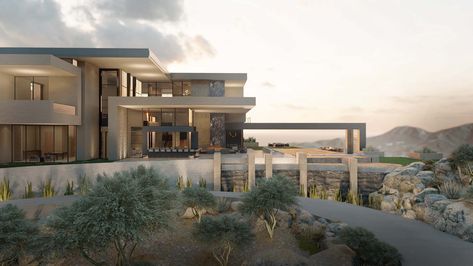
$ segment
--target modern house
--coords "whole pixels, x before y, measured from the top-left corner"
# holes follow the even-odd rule
[[[245,122],[245,115],[255,104],[255,97],[244,97],[243,91],[247,75],[243,73],[169,73],[149,49],[99,49],[77,48],[0,48],[0,162],[39,161],[43,160],[62,161],[82,160],[96,158],[120,159],[128,157],[147,155],[152,156],[167,152],[190,152],[199,148],[241,148],[243,140],[242,130],[225,130],[225,122]]]
[[[193,154],[197,149],[208,150],[225,148],[237,150],[243,147],[243,129],[320,129],[347,129],[348,154],[364,146],[365,124],[246,124],[246,113],[256,105],[256,98],[244,96],[244,88],[247,77],[246,73],[169,73],[149,49],[93,48],[0,48],[0,163],[17,162],[68,161],[104,158],[115,160],[132,157],[155,157]]]

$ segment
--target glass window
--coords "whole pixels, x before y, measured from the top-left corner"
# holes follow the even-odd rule
[[[192,93],[191,86],[191,82],[183,82],[182,85],[183,83],[182,87],[183,85],[183,91],[182,95],[185,96],[190,96]]]
[[[67,126],[54,126],[54,147],[53,160],[56,161],[67,161],[68,155],[68,146],[67,148],[68,141],[68,137]]]
[[[26,139],[25,143],[26,148],[24,152],[25,154],[25,160],[28,161],[35,162],[39,162],[40,160],[41,155],[40,134],[40,126],[26,126]]]
[[[54,126],[41,126],[41,151],[42,155],[45,159],[45,161],[52,161],[54,160],[53,156],[54,150]]]
[[[189,117],[188,110],[186,109],[177,109],[176,112],[176,125],[183,126],[188,126],[189,124]]]
[[[182,96],[183,94],[182,90],[183,90],[182,86],[182,82],[180,81],[174,81],[172,87],[172,92],[173,96]]]
[[[26,131],[24,126],[17,125],[13,125],[13,161],[17,162],[20,161],[25,161],[25,156],[24,152],[26,144],[26,138],[25,133]]]
[[[160,91],[160,95],[163,97],[172,97],[173,92],[172,91],[172,84],[170,83],[158,83],[158,87]]]

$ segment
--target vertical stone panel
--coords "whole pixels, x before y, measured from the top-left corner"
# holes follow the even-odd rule
[[[264,154],[265,164],[265,178],[267,179],[272,177],[273,175],[272,159],[272,155],[270,154]]]
[[[250,190],[254,188],[256,183],[255,177],[256,178],[255,158],[255,154],[254,150],[250,149],[247,150],[248,162],[248,187]]]
[[[209,96],[212,97],[224,97],[225,93],[225,82],[223,81],[210,81],[209,86]]]
[[[221,113],[211,113],[210,116],[210,145],[213,146],[218,146],[225,147],[225,118],[225,114]]]
[[[297,156],[299,167],[299,181],[300,185],[303,190],[303,196],[306,197],[307,197],[308,184],[307,179],[308,168],[307,163],[307,155],[306,153],[298,152],[296,158]]]

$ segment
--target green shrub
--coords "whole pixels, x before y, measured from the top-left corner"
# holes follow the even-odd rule
[[[253,215],[263,220],[270,238],[272,239],[276,225],[276,215],[279,209],[282,210],[287,210],[289,206],[296,204],[296,197],[298,193],[297,186],[287,178],[280,176],[276,176],[270,179],[262,179],[256,188],[244,195],[242,199],[243,203],[240,208],[240,211],[244,214],[249,215]]]
[[[218,199],[217,197],[217,202],[216,209],[219,213],[223,213],[229,210],[231,206],[231,200],[227,198],[223,197],[219,197]]]
[[[354,205],[363,206],[363,199],[361,194],[358,194],[354,192],[350,191],[347,195],[347,197],[346,202]]]
[[[321,250],[321,245],[322,241],[325,237],[325,227],[316,227],[303,224],[305,225],[298,226],[294,233],[298,243],[300,249],[306,251],[311,255]]]
[[[198,187],[188,187],[183,190],[182,194],[183,198],[183,205],[192,209],[193,214],[197,217],[198,222],[200,223],[203,214],[206,209],[214,208],[216,204],[216,200],[214,196],[208,191],[204,188]]]
[[[402,265],[402,257],[397,249],[377,239],[374,234],[365,229],[358,227],[355,228],[347,227],[340,231],[339,236],[340,240],[356,252],[356,260],[358,261],[358,265],[383,266],[395,266]]]
[[[3,181],[0,182],[0,202],[2,201],[6,201],[10,199],[11,199],[13,193],[11,188],[9,179],[6,177],[4,177]]]
[[[29,198],[33,198],[34,197],[34,193],[32,189],[32,182],[28,181],[26,181],[26,184],[24,190],[23,198],[25,199]]]
[[[68,180],[66,187],[66,191],[65,189],[64,195],[74,195],[74,183],[73,181],[69,182]]]
[[[449,199],[459,199],[461,196],[463,187],[457,182],[452,180],[448,180],[448,181],[443,182],[443,184],[439,186],[439,191]]]
[[[50,249],[57,254],[65,254],[71,252],[78,252],[91,263],[97,265],[100,261],[94,255],[104,251],[111,246],[115,247],[117,265],[129,265],[135,248],[142,238],[157,230],[167,227],[171,217],[171,210],[176,195],[170,191],[166,181],[155,174],[150,169],[139,168],[114,174],[113,177],[103,176],[92,189],[89,194],[74,202],[71,206],[59,209],[54,213],[48,222],[48,230],[51,234]]]
[[[47,180],[46,181],[42,181],[41,184],[42,192],[42,196],[46,198],[55,196],[57,192],[52,182],[52,178],[47,178]]]
[[[28,250],[28,248],[38,233],[38,229],[36,225],[30,221],[26,219],[23,211],[14,205],[8,204],[0,209],[0,265],[17,265],[20,263],[20,259]]]
[[[204,217],[201,222],[194,225],[193,236],[198,240],[209,244],[213,246],[213,250],[212,254],[219,264],[220,265],[224,266],[228,265],[231,252],[236,248],[247,245],[253,241],[254,237],[248,222],[239,220],[235,215],[220,215],[222,216],[210,217]]]
[[[183,176],[179,176],[176,183],[176,186],[179,191],[183,191],[185,189],[189,187],[192,187],[192,183],[190,179],[184,179],[184,177]]]
[[[203,188],[207,188],[207,184],[206,179],[205,179],[201,177],[199,180],[199,184],[198,182],[199,187]]]
[[[464,144],[457,148],[451,155],[449,159],[449,160],[454,166],[458,167],[462,167],[469,162],[473,162],[473,145],[468,144]]]

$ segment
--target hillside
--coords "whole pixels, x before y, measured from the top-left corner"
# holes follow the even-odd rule
[[[449,154],[456,148],[462,144],[468,143],[473,145],[473,123],[472,123],[446,129],[435,132],[429,132],[423,129],[409,126],[405,126],[397,127],[381,135],[367,138],[367,145],[375,147],[380,150],[384,151],[389,156],[405,156],[409,152],[415,150],[419,150],[426,146],[433,150],[441,152],[445,155]],[[344,143],[344,140],[337,138],[335,139],[301,143],[291,143],[291,145],[302,147],[320,147],[324,146],[343,147]]]

